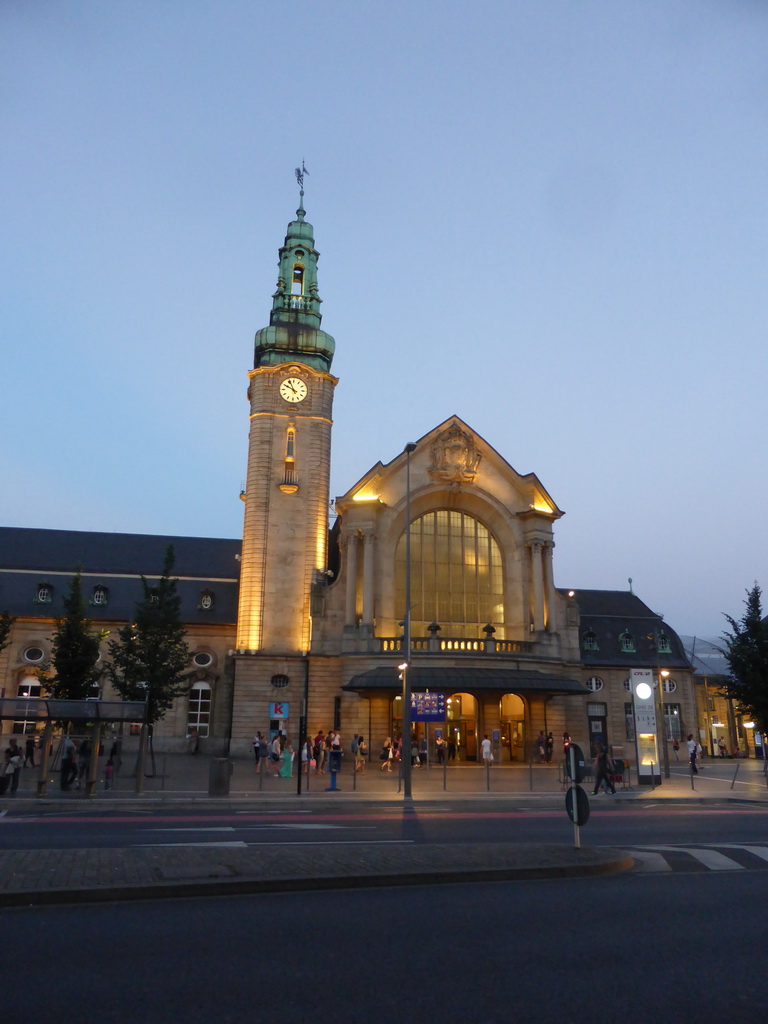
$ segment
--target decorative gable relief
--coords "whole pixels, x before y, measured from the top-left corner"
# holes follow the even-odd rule
[[[457,485],[473,482],[482,456],[476,446],[472,435],[464,431],[455,423],[436,438],[432,445],[433,462],[429,469],[430,476]]]

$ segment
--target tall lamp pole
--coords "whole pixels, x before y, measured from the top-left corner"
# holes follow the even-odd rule
[[[403,778],[403,787],[404,803],[410,803],[412,799],[411,728],[411,691],[410,668],[411,640],[411,562],[410,540],[411,528],[410,503],[410,457],[417,445],[412,442],[405,444],[406,464],[406,491],[405,516],[406,520],[405,551],[405,594],[404,633],[404,660],[401,666],[403,683],[402,704],[402,729],[401,766]]]

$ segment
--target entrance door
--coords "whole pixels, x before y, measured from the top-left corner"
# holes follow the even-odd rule
[[[605,746],[608,750],[607,717],[607,705],[604,703],[588,703],[587,708],[589,731],[590,753],[593,758],[597,756],[600,746]]]

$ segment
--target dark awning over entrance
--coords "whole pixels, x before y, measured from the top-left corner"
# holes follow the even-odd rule
[[[590,693],[578,680],[519,670],[481,667],[449,667],[410,665],[411,689],[445,691],[450,693],[489,690],[502,693],[513,692],[583,695]],[[363,692],[375,690],[401,691],[402,687],[397,667],[392,666],[382,666],[356,675],[342,688],[348,691]]]
[[[45,722],[50,721],[97,722],[143,722],[146,712],[146,702],[87,700],[71,700],[48,698],[18,697],[0,699],[0,720],[20,720]]]

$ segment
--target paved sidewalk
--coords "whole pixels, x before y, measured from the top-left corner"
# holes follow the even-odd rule
[[[565,790],[558,765],[503,765],[487,771],[480,765],[462,763],[443,770],[440,766],[413,770],[413,800],[480,798],[489,796],[539,799],[561,797]],[[702,772],[692,780],[686,763],[671,764],[671,777],[659,787],[638,786],[635,771],[631,771],[625,788],[619,787],[621,799],[742,799],[768,802],[768,787],[761,760],[708,759]],[[209,799],[209,784],[214,759],[205,755],[161,754],[156,757],[156,775],[144,779],[144,793],[135,794],[134,757],[127,755],[110,791],[104,791],[103,775],[104,759],[100,762],[100,778],[91,803],[108,804],[139,800],[143,803],[196,802]],[[364,775],[354,775],[347,757],[337,778],[337,792],[327,793],[331,776],[314,774],[301,780],[302,799],[365,799],[403,801],[397,774],[381,773],[378,760],[369,762]],[[297,796],[298,779],[258,775],[251,759],[232,759],[228,799],[258,802]],[[0,811],[24,800],[40,803],[37,793],[38,769],[24,768],[17,795],[0,797]],[[56,774],[48,773],[46,801],[60,803],[86,800],[85,790],[62,792]],[[227,796],[210,798],[225,803]],[[591,790],[591,784],[585,781],[584,788]]]
[[[603,874],[630,869],[633,859],[622,851],[533,844],[390,844],[321,844],[274,847],[231,848],[219,846],[172,848],[158,847],[115,849],[0,851],[0,907],[192,896],[233,895],[273,892],[427,884],[466,881],[514,880]]]

